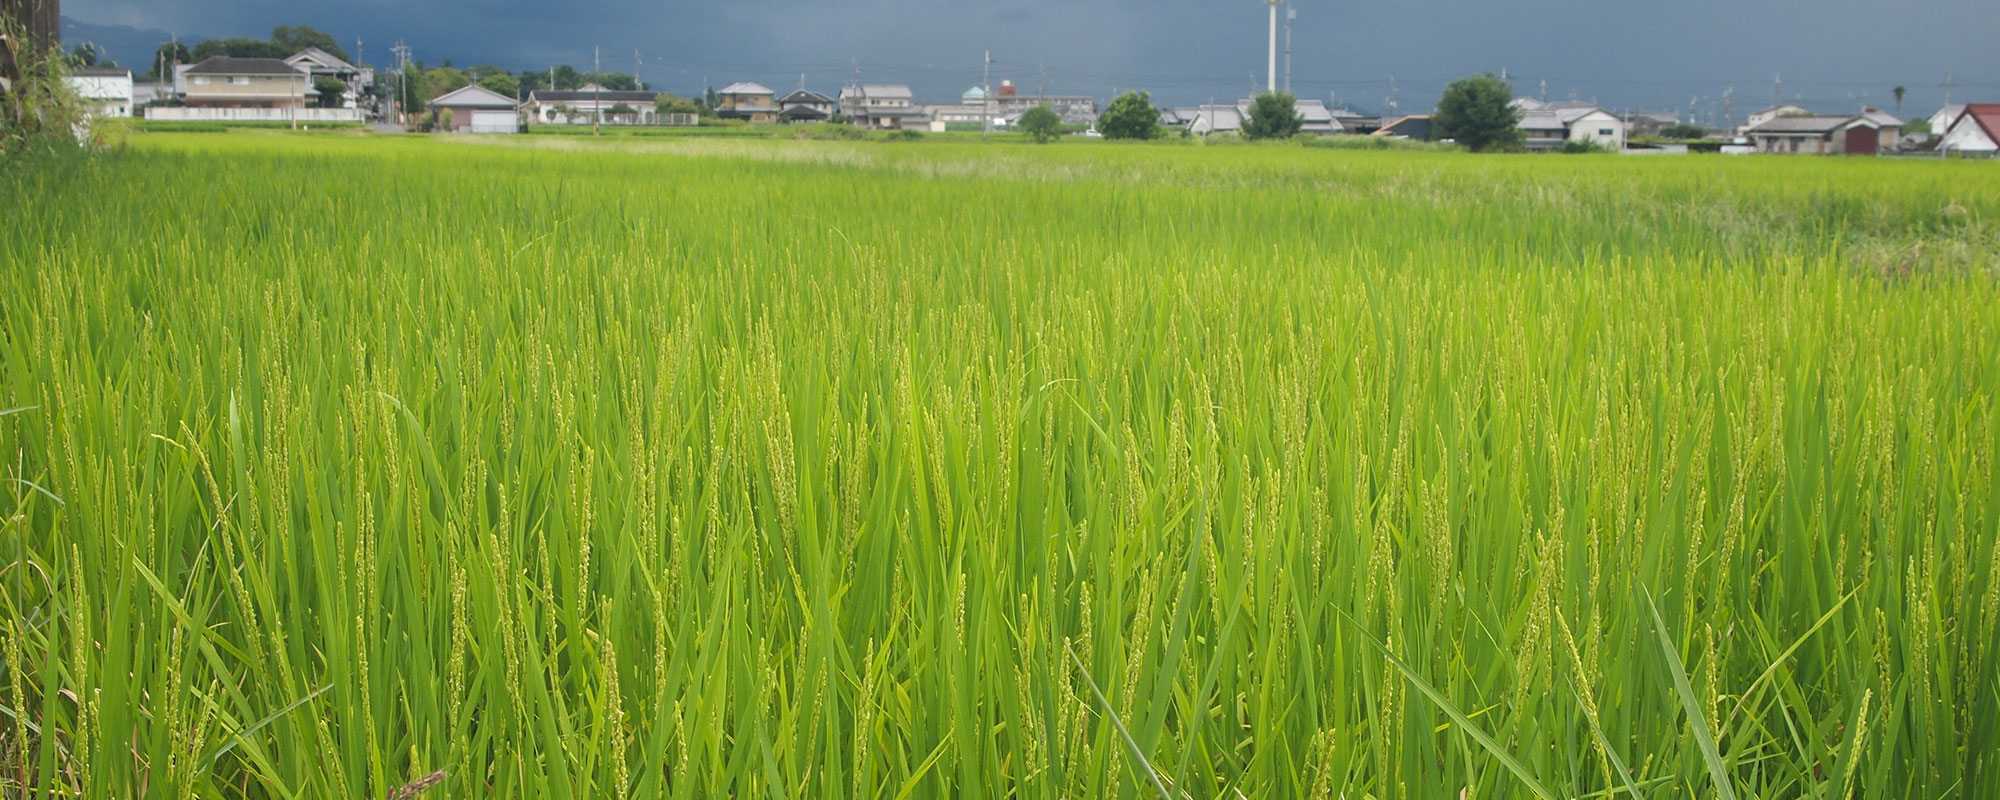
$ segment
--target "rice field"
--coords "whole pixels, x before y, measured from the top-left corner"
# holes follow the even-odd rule
[[[1255,147],[415,138],[261,133],[149,134],[94,158],[0,165],[0,698],[0,794],[7,797],[424,798],[1979,798],[2000,795],[2000,408],[2000,171],[1993,164],[1806,159],[1507,157]]]

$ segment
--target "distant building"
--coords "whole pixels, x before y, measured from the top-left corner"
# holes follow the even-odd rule
[[[1381,137],[1403,139],[1418,141],[1432,141],[1432,115],[1408,115],[1389,121],[1371,135]]]
[[[1383,122],[1380,117],[1367,115],[1345,108],[1331,108],[1328,113],[1334,120],[1339,123],[1343,132],[1362,135],[1371,134],[1380,128]]]
[[[743,120],[753,123],[769,123],[777,121],[780,109],[773,101],[774,92],[769,88],[753,82],[737,82],[725,87],[716,93],[717,99],[716,115],[723,118]]]
[[[801,88],[775,101],[779,109],[778,117],[781,122],[792,123],[813,123],[829,121],[834,112],[834,100],[822,94]]]
[[[589,125],[595,121],[608,125],[651,125],[656,119],[655,103],[657,92],[637,90],[609,90],[595,84],[588,84],[576,90],[539,90],[531,92],[523,108],[530,123]]]
[[[307,99],[312,92],[313,77],[305,66],[295,66],[282,59],[213,57],[196,64],[175,66],[175,82],[184,107],[154,105],[144,109],[146,119],[161,121],[288,122],[295,124],[363,122],[363,112],[357,108],[308,108]]]
[[[905,118],[923,115],[912,107],[912,93],[908,85],[880,84],[852,84],[840,90],[839,109],[855,127],[886,130],[902,129]]]
[[[116,67],[83,67],[72,71],[66,82],[86,104],[88,114],[92,117],[128,117],[133,115],[135,106],[133,100],[134,87],[131,72],[127,69]]]
[[[1947,153],[1974,153],[1991,155],[2000,152],[2000,103],[1972,103],[1964,105],[1960,114],[1944,130],[1937,149]]]
[[[346,87],[342,97],[342,106],[349,108],[359,107],[362,96],[372,91],[374,80],[374,69],[358,67],[317,47],[309,47],[283,60],[288,64],[304,69],[316,80],[321,77],[329,77],[341,81]]]
[[[1245,98],[1230,106],[1216,105],[1197,106],[1186,124],[1189,132],[1195,135],[1238,132],[1250,118],[1250,111],[1254,101]],[[1315,99],[1296,99],[1293,108],[1302,120],[1301,133],[1320,136],[1329,136],[1344,132],[1342,124],[1334,118],[1323,102]]]
[[[444,111],[451,111],[450,131],[458,133],[519,133],[519,104],[513,99],[476,84],[470,84],[429,101],[428,107],[439,111],[441,120]]]
[[[1881,138],[1880,125],[1864,116],[1781,116],[1769,119],[1745,130],[1744,134],[1758,153],[1796,154],[1835,154],[1874,155],[1880,148]]]
[[[310,88],[311,76],[306,70],[279,59],[214,56],[181,70],[180,76],[185,82],[182,99],[187,106],[197,108],[254,108],[267,109],[302,108]]]
[[[990,97],[985,96],[982,88],[975,87],[961,97],[963,104],[988,104],[996,117],[1013,118],[1038,105],[1047,105],[1059,115],[1066,124],[1085,124],[1094,122],[1099,114],[1094,96],[1073,95],[1021,94],[1011,80],[1003,80]]]
[[[1791,116],[1792,117],[1811,116],[1812,112],[1802,107],[1788,104],[1780,104],[1750,114],[1741,130],[1747,133],[1749,129],[1757,127],[1774,119]]]
[[[1516,127],[1524,134],[1525,144],[1529,150],[1560,149],[1569,144],[1586,144],[1623,151],[1627,140],[1626,124],[1618,117],[1593,104],[1571,101],[1543,103],[1524,111]]]
[[[1942,136],[1951,125],[1965,112],[1966,104],[1951,104],[1943,107],[1928,118],[1930,131],[1933,136]]]
[[[1861,115],[1877,126],[1879,133],[1878,151],[1896,150],[1901,141],[1905,124],[1903,120],[1873,107],[1866,107]]]

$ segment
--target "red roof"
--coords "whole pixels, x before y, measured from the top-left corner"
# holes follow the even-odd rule
[[[2000,103],[1971,103],[1966,105],[1961,119],[1965,116],[1971,116],[1976,124],[1982,129],[1990,140],[2000,144]],[[1958,120],[1954,120],[1952,126],[1956,125]]]

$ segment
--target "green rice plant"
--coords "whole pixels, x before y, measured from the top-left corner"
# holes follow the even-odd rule
[[[2000,176],[1984,164],[1850,159],[1562,159],[1301,147],[989,146],[947,135],[912,144],[662,136],[434,137],[137,132],[121,150],[1,164],[0,325],[0,795],[11,797],[1157,797],[1986,797],[2000,794],[1999,297],[1991,240]]]

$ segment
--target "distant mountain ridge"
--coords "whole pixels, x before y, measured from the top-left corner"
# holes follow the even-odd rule
[[[86,42],[97,45],[108,58],[138,74],[148,71],[152,60],[160,45],[176,37],[174,33],[158,29],[143,29],[122,25],[101,25],[63,16],[61,20],[63,47],[68,50]],[[191,48],[195,43],[213,37],[197,33],[179,33],[177,38]]]

